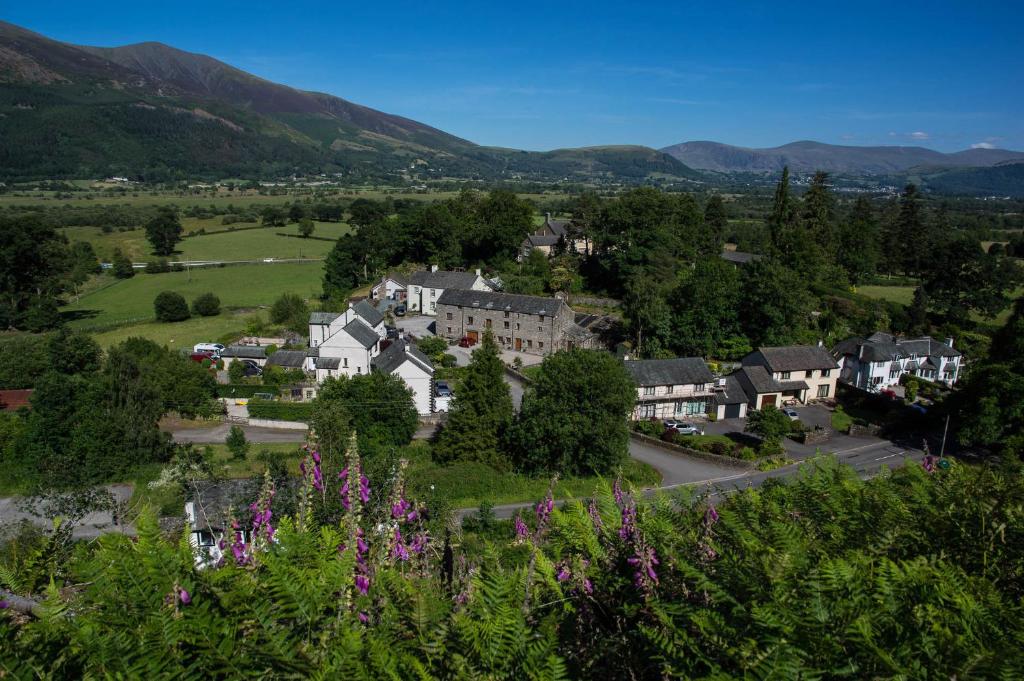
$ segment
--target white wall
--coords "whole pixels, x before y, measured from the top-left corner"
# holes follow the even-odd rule
[[[410,359],[400,365],[393,373],[401,378],[413,393],[413,400],[418,414],[428,414],[432,413],[431,405],[432,375]]]

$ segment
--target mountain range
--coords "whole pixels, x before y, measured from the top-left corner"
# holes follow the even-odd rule
[[[859,175],[889,175],[905,173],[912,170],[927,171],[933,169],[976,167],[989,167],[1008,162],[1024,162],[1024,153],[998,149],[974,148],[952,153],[944,153],[918,146],[876,146],[870,147],[833,145],[810,141],[800,141],[773,148],[746,148],[708,141],[690,141],[661,149],[691,168],[726,173],[746,172],[761,173],[776,173],[788,166],[792,172],[807,173],[821,170],[836,174]]]
[[[389,177],[414,170],[417,177],[476,177],[488,179],[564,179],[672,177],[698,179],[700,175],[665,153],[641,146],[614,146],[532,152],[481,146],[411,119],[385,113],[324,93],[304,91],[267,81],[210,57],[151,42],[110,48],[70,45],[8,23],[0,22],[0,139],[0,177],[18,179],[131,175],[151,179],[202,175],[226,177],[274,176],[297,172],[337,172],[362,177]]]
[[[685,142],[659,150],[637,145],[602,146],[539,152],[482,146],[422,123],[357,104],[329,94],[299,90],[254,76],[213,58],[153,42],[116,47],[79,46],[57,41],[9,23],[0,24],[0,181],[127,176],[153,181],[172,179],[278,177],[295,173],[332,173],[363,180],[467,178],[489,180],[665,182],[714,184],[730,173],[776,173],[786,166],[800,174],[822,169],[838,175],[881,177],[894,183],[912,179],[938,191],[1024,195],[1024,153],[993,149],[973,149],[947,154],[920,147],[854,147],[804,141],[766,149],[743,148],[714,142]]]

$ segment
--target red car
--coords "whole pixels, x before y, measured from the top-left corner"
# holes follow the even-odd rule
[[[460,339],[458,343],[459,347],[467,348],[471,347],[477,343],[477,339],[469,336],[465,336]]]
[[[203,363],[204,360],[208,359],[212,362],[216,362],[216,357],[213,352],[205,351],[199,352],[194,352],[190,354],[190,359],[198,363]]]

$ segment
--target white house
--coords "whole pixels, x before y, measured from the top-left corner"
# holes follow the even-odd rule
[[[844,382],[864,390],[875,392],[899,383],[901,376],[910,375],[952,387],[959,378],[962,356],[953,346],[953,338],[946,338],[943,343],[928,336],[913,338],[902,338],[883,332],[878,332],[865,339],[856,337],[840,342],[833,351],[833,355],[841,362],[840,377]]]
[[[748,395],[748,404],[756,410],[766,406],[780,406],[779,402],[797,401],[805,404],[810,400],[835,398],[839,365],[820,344],[815,346],[762,347],[742,358],[742,368],[733,374]]]
[[[397,339],[372,360],[372,370],[399,376],[413,393],[413,399],[417,412],[422,415],[432,413],[434,409],[434,397],[433,368],[430,359],[413,345]]]
[[[479,269],[472,272],[440,271],[433,265],[430,270],[414,272],[409,279],[407,298],[406,303],[409,311],[432,316],[436,315],[436,307],[437,301],[446,290],[460,290],[491,291],[492,287],[488,280],[482,277]]]
[[[636,405],[632,417],[636,419],[659,418],[683,418],[704,416],[717,407],[717,399],[715,394],[716,380],[704,361],[699,358],[675,358],[673,359],[633,360],[625,361],[624,366],[637,385]]]
[[[374,300],[391,300],[401,302],[406,300],[408,293],[408,278],[396,272],[392,272],[383,276],[381,280],[371,288],[370,298]]]

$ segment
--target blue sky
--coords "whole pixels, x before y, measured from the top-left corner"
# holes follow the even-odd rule
[[[109,46],[151,40],[210,55],[273,81],[331,93],[371,107],[416,119],[478,143],[528,149],[631,143],[660,147],[686,140],[712,140],[747,146],[772,146],[805,138],[840,144],[915,144],[948,151],[983,145],[1024,150],[1024,2],[737,2],[485,2],[217,2],[53,2],[12,2],[0,10],[1,18],[68,42]]]

